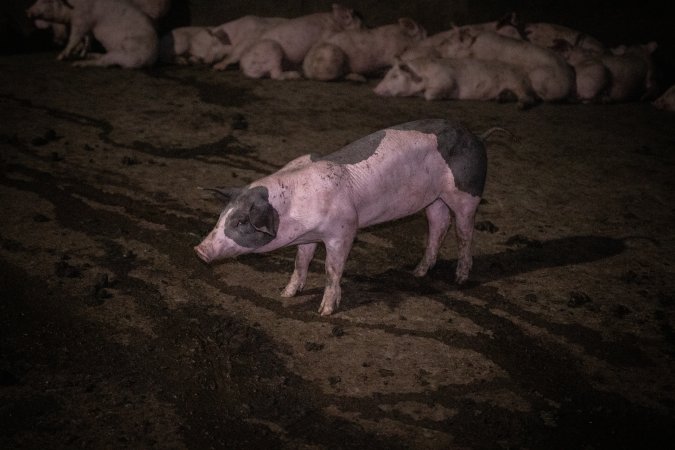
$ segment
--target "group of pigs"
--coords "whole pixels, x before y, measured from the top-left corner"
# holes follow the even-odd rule
[[[290,18],[247,16],[213,27],[197,26],[176,28],[160,38],[156,34],[156,21],[169,11],[170,0],[38,0],[27,12],[39,28],[52,28],[55,38],[67,43],[57,59],[79,58],[74,64],[80,66],[103,66],[116,65],[128,68],[147,67],[157,62],[185,64],[207,64],[220,71],[236,63],[245,75],[252,78],[295,79],[303,77],[323,81],[346,79],[364,81],[366,76],[377,75],[389,69],[373,91],[382,96],[423,96],[427,99],[514,100],[525,109],[539,101],[616,102],[656,98],[661,90],[654,80],[653,54],[657,43],[609,48],[592,36],[560,25],[545,23],[519,23],[514,13],[494,22],[460,26],[427,37],[426,30],[411,18],[400,18],[397,23],[366,29],[353,10],[335,3],[330,11]],[[675,86],[652,103],[662,109],[675,110]],[[92,35],[107,51],[101,54],[89,51],[89,40]]]

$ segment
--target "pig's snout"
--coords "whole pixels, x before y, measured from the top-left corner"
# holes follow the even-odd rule
[[[213,258],[211,256],[209,251],[208,251],[206,246],[202,243],[194,247],[194,249],[197,255],[200,259],[206,263],[210,263],[211,262]]]

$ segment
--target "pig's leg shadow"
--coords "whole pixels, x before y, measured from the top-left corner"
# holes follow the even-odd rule
[[[393,309],[409,295],[432,295],[441,294],[465,287],[471,288],[489,282],[545,268],[566,266],[587,263],[615,256],[625,251],[627,238],[615,238],[599,236],[574,236],[544,241],[537,241],[518,236],[509,240],[504,244],[509,247],[501,253],[474,256],[473,269],[466,284],[461,287],[453,283],[453,276],[457,263],[456,259],[450,260],[439,260],[425,277],[417,278],[413,276],[409,268],[391,269],[378,274],[356,276],[345,273],[343,280],[343,293],[345,300],[340,307],[342,311],[375,301],[386,301]]]

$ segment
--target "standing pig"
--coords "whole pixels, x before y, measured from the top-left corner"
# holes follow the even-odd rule
[[[296,79],[301,77],[297,71],[284,71],[285,66],[297,67],[301,64],[310,48],[319,40],[331,34],[347,29],[357,29],[361,27],[361,20],[354,15],[352,10],[338,4],[333,4],[333,10],[329,13],[316,13],[288,20],[268,30],[259,37],[261,38],[243,53],[240,60],[240,68],[246,77],[255,78],[270,77],[274,79]]]
[[[191,27],[182,27],[176,28],[162,37],[159,44],[159,59],[161,62],[182,64],[212,64],[223,59],[231,49],[231,45],[227,36],[214,27],[201,27],[193,26]]]
[[[225,23],[214,28],[214,32],[219,34],[229,41],[230,49],[228,50],[227,57],[213,66],[214,70],[225,70],[228,66],[239,62],[241,55],[253,45],[260,37],[266,31],[289,20],[285,18],[275,17],[260,17],[251,15],[247,15],[238,19]]]
[[[413,20],[408,18],[400,18],[397,24],[386,25],[373,29],[356,29],[346,30],[336,33],[321,41],[311,48],[304,59],[303,66],[304,73],[307,78],[325,81],[334,80],[348,74],[348,78],[360,81],[366,81],[363,76],[392,65],[396,56],[426,37],[426,31]]]
[[[519,107],[523,109],[533,105],[536,101],[536,96],[524,73],[512,65],[498,61],[481,60],[469,58],[444,59],[419,58],[404,63],[398,62],[387,73],[383,79],[374,89],[375,94],[386,96],[410,96],[422,94],[426,100],[431,100],[445,98],[467,100],[501,100],[510,95],[516,97]]]
[[[566,99],[574,92],[575,75],[573,70],[561,56],[551,50],[543,48],[526,41],[514,39],[491,32],[483,32],[475,36],[469,33],[459,30],[444,41],[439,48],[442,57],[449,58],[474,58],[486,60],[496,60],[511,64],[521,69],[527,76],[537,96],[546,101],[554,101]]]
[[[138,68],[152,65],[158,57],[158,41],[153,24],[149,17],[127,0],[38,0],[27,12],[29,18],[71,25],[67,47],[59,54],[58,60],[68,59],[90,32],[108,52],[101,54],[88,54],[89,59],[75,62],[74,65],[83,66],[103,66],[118,65],[125,68]]]
[[[658,98],[654,101],[652,103],[656,108],[667,111],[675,111],[675,85],[673,85],[664,93]]]
[[[215,227],[195,249],[198,256],[207,263],[224,258],[251,253],[261,253],[292,245],[298,246],[294,272],[282,293],[284,297],[292,297],[304,287],[309,264],[319,241],[324,243],[326,250],[325,264],[327,281],[319,311],[320,315],[329,315],[338,308],[341,297],[340,282],[345,263],[358,229],[408,216],[425,208],[429,226],[426,252],[413,274],[423,277],[435,263],[440,246],[453,217],[456,222],[456,235],[458,243],[458,261],[455,278],[458,283],[466,282],[472,265],[471,246],[475,215],[484,187],[487,165],[486,153],[482,141],[460,124],[440,119],[430,119],[411,122],[381,130],[358,140],[327,156],[305,155],[292,161],[276,173],[256,181],[243,188],[216,189],[217,194],[225,200],[225,206]]]

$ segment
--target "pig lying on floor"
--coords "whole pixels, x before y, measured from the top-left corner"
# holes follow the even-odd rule
[[[295,79],[300,78],[300,73],[295,70],[285,70],[291,68],[297,68],[303,61],[310,48],[319,40],[331,34],[347,29],[357,29],[361,27],[361,20],[352,10],[339,4],[333,4],[331,12],[311,14],[287,20],[269,29],[262,34],[259,39],[244,51],[239,61],[241,71],[249,78]]]
[[[303,62],[303,71],[307,78],[325,81],[334,80],[346,75],[348,79],[359,81],[366,81],[365,76],[374,72],[392,65],[396,57],[414,44],[426,37],[426,31],[412,19],[402,18],[395,24],[386,25],[372,29],[355,29],[345,30],[334,34],[319,42],[310,49]]]
[[[526,109],[536,103],[537,99],[526,75],[516,67],[500,61],[475,59],[471,58],[444,59],[426,58],[422,57],[406,62],[397,62],[374,89],[375,94],[386,96],[404,96],[423,95],[426,100],[445,99],[480,100],[505,100],[509,97],[515,97],[521,109]]]
[[[221,32],[215,27],[190,26],[176,28],[172,30],[160,39],[159,48],[159,61],[166,63],[174,63],[183,65],[190,64],[206,64],[210,65],[225,58],[231,48],[231,45],[227,35]]]
[[[158,53],[158,41],[152,20],[129,0],[38,0],[27,12],[30,19],[71,25],[67,46],[58,56],[59,60],[67,59],[73,55],[86,37],[91,33],[107,51],[103,54],[89,53],[86,60],[76,61],[73,65],[82,66],[105,66],[118,65],[125,68],[138,68],[152,65],[156,61]]]
[[[319,241],[325,245],[327,282],[319,310],[321,315],[330,315],[338,308],[341,298],[340,282],[345,263],[358,229],[408,216],[425,208],[429,229],[426,252],[413,274],[422,277],[435,264],[440,246],[454,216],[459,257],[455,276],[457,284],[467,281],[472,264],[471,247],[475,214],[484,188],[487,166],[486,152],[482,140],[460,124],[440,119],[431,119],[406,123],[378,131],[325,156],[306,155],[293,160],[277,172],[241,188],[213,189],[226,203],[214,228],[195,249],[198,256],[207,263],[224,258],[251,253],[261,253],[292,245],[298,246],[294,272],[281,296],[292,297],[304,287],[309,264]]]

